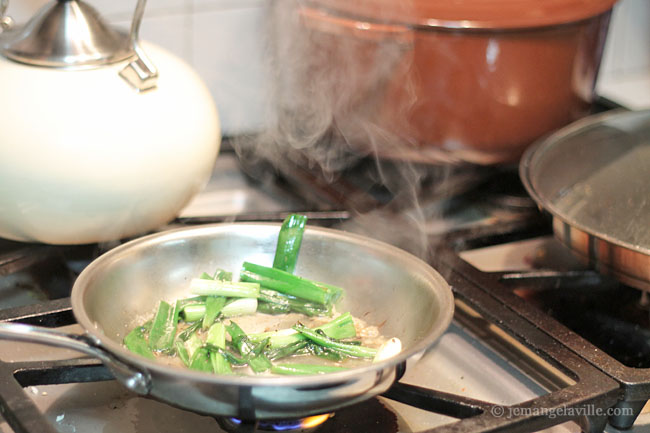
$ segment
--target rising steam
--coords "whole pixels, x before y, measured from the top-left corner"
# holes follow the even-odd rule
[[[273,3],[270,22],[268,55],[271,93],[268,110],[268,127],[263,133],[233,144],[242,158],[249,162],[257,157],[269,161],[280,171],[292,170],[296,163],[315,171],[330,182],[363,159],[374,160],[377,181],[392,194],[393,200],[386,206],[368,213],[354,208],[355,218],[344,228],[388,241],[421,256],[427,255],[428,245],[424,229],[425,214],[419,202],[421,185],[431,167],[408,161],[407,152],[412,152],[416,144],[407,136],[396,131],[403,131],[409,112],[417,102],[418,86],[413,74],[407,73],[412,64],[413,32],[373,32],[360,25],[351,26],[335,15],[327,15],[312,7],[304,0],[280,0]],[[400,98],[391,99],[391,88],[399,85]],[[385,107],[390,107],[390,120],[386,119]],[[409,8],[409,2],[402,0],[403,8]],[[441,183],[445,176],[438,176]]]

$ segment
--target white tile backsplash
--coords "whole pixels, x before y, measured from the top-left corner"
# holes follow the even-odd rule
[[[650,0],[621,0],[616,4],[612,18],[602,65],[601,73],[607,76],[615,75],[620,76],[637,73],[641,71],[650,71]]]
[[[615,6],[596,89],[597,93],[628,108],[635,109],[650,108],[650,0],[621,0]]]
[[[267,5],[270,0],[193,0],[195,11],[200,12],[221,9],[237,9],[255,7],[261,7]]]
[[[129,19],[132,15],[138,0],[88,0],[86,2],[101,13],[105,17],[109,19]],[[26,21],[30,17],[39,9],[53,0],[9,0],[9,4],[8,13],[19,23]],[[192,5],[193,0],[148,0],[146,6],[146,17],[162,12],[175,13],[181,12]]]
[[[625,11],[624,24],[621,24],[615,31],[623,30],[625,34],[623,45],[624,56],[623,63],[632,71],[650,68],[650,2],[647,0],[625,0],[630,2]]]
[[[192,25],[193,19],[192,14],[163,14],[165,15],[152,16],[143,21],[140,31],[140,39],[150,42],[165,48],[191,65],[193,60],[192,53]],[[130,25],[130,21],[114,20],[107,20],[114,26],[119,27],[128,31]]]
[[[263,125],[268,73],[265,72],[264,62],[266,38],[264,38],[267,12],[263,6],[243,9],[216,10],[195,14],[193,26],[193,65],[206,81],[214,96],[220,113],[224,131],[230,134],[248,132],[258,129]]]

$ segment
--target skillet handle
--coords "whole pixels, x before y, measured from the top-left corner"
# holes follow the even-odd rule
[[[141,395],[147,395],[151,389],[151,379],[149,374],[123,362],[107,351],[96,344],[92,339],[85,335],[70,334],[57,331],[47,328],[15,323],[0,323],[0,339],[42,344],[77,351],[98,359],[108,367],[120,382],[130,390]]]

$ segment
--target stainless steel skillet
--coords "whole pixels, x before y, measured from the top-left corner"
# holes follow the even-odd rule
[[[320,228],[308,228],[305,233],[296,271],[298,275],[344,287],[347,293],[338,306],[339,311],[348,311],[374,325],[379,325],[383,335],[400,337],[404,346],[403,352],[395,358],[363,367],[326,375],[295,377],[265,376],[219,376],[170,366],[143,358],[128,351],[122,345],[123,335],[152,315],[161,299],[170,301],[186,296],[189,280],[204,271],[219,268],[237,270],[244,260],[268,265],[272,264],[279,224],[237,224],[210,225],[161,233],[134,240],[112,250],[92,262],[80,275],[74,285],[71,296],[74,315],[86,332],[82,335],[70,335],[51,330],[16,324],[0,324],[0,338],[37,342],[76,350],[100,359],[108,366],[122,384],[138,394],[147,395],[183,408],[201,413],[250,419],[288,418],[327,412],[364,400],[387,390],[396,379],[401,368],[419,359],[436,341],[449,325],[453,314],[453,295],[445,280],[425,262],[395,247],[350,233]]]

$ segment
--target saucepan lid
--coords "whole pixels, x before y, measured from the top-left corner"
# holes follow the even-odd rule
[[[543,139],[527,150],[520,163],[520,175],[525,186],[538,205],[553,214],[555,235],[585,258],[620,277],[626,283],[642,288],[650,288],[650,110],[638,111],[618,110],[588,117],[572,124]]]

